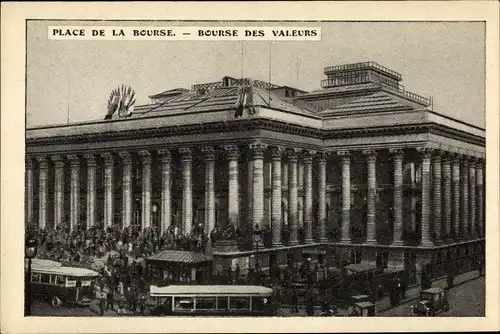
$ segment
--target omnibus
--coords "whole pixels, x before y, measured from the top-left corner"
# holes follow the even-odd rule
[[[69,304],[83,306],[89,305],[92,297],[94,283],[100,276],[99,272],[83,268],[63,266],[61,263],[49,260],[33,259],[30,281],[32,295],[49,301],[53,307],[59,307],[64,304]]]
[[[274,314],[271,304],[271,298],[273,294],[273,289],[261,286],[241,285],[172,285],[160,287],[151,285],[149,297],[157,304],[150,311],[150,315],[201,316],[270,316]]]

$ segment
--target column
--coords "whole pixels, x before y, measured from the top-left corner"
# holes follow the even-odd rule
[[[299,243],[298,238],[298,233],[297,200],[298,196],[297,189],[297,155],[295,150],[287,150],[288,162],[288,203],[288,214],[289,236],[289,245],[296,245]]]
[[[229,223],[233,224],[234,228],[239,228],[239,188],[238,167],[239,151],[237,145],[226,145],[225,148],[227,154],[228,162],[228,211]]]
[[[477,238],[476,215],[476,167],[475,169],[476,162],[476,158],[471,158],[469,165],[469,201],[470,223],[470,234],[472,238]]]
[[[274,147],[272,150],[272,205],[271,209],[272,217],[272,243],[273,247],[278,247],[282,246],[281,235],[282,208],[281,205],[282,200],[281,179],[282,175],[281,164],[281,156],[284,150],[280,147]]]
[[[469,209],[468,211],[469,198],[468,189],[469,185],[468,162],[467,157],[463,156],[462,158],[461,175],[462,179],[461,180],[462,189],[461,206],[462,207],[461,214],[462,236],[463,239],[469,239]]]
[[[205,226],[209,233],[215,228],[215,197],[214,182],[215,160],[215,152],[214,147],[208,146],[201,148],[205,158]]]
[[[80,207],[80,173],[80,162],[79,158],[75,155],[69,155],[68,158],[70,161],[70,215],[70,231],[72,231],[78,226],[80,213],[79,211]]]
[[[376,152],[372,150],[367,150],[363,152],[367,158],[367,232],[366,243],[371,244],[377,244],[376,235],[376,199],[377,193],[376,170]]]
[[[485,233],[484,226],[484,191],[483,174],[483,170],[484,166],[482,161],[478,161],[476,165],[476,175],[477,207],[477,216],[479,237],[484,237]]]
[[[457,240],[460,239],[460,178],[460,161],[458,155],[454,154],[452,157],[452,207],[453,235],[453,239]]]
[[[443,207],[444,213],[443,211],[444,225],[444,231],[447,241],[449,241],[451,234],[452,205],[451,177],[451,164],[450,155],[446,154],[443,158],[442,162],[443,192],[444,192],[443,197]]]
[[[87,215],[86,229],[88,229],[95,224],[95,215],[96,181],[96,162],[94,154],[86,154],[84,157],[86,161],[87,171],[87,198],[86,196],[87,203],[86,208],[87,212],[86,217]]]
[[[310,152],[306,151],[303,156],[304,170],[304,223],[305,239],[305,243],[309,244],[315,242],[313,241],[312,228],[313,219],[312,206],[312,155],[315,152]]]
[[[145,150],[138,151],[142,162],[142,220],[141,227],[144,229],[149,229],[151,226],[151,155],[149,151]]]
[[[326,152],[319,152],[317,156],[318,160],[319,167],[318,184],[318,202],[319,236],[319,242],[327,242],[326,233],[326,180]]]
[[[113,179],[114,158],[112,153],[103,153],[102,156],[104,160],[104,229],[112,226],[113,222],[114,205],[113,186],[114,188]]]
[[[441,181],[441,176],[442,172],[441,167],[441,152],[436,151],[432,157],[432,161],[433,167],[432,166],[433,176],[433,188],[432,186],[433,194],[433,215],[434,225],[435,243],[440,244],[442,241],[442,222],[441,211],[442,207],[441,194],[441,190],[442,186]]]
[[[132,222],[132,165],[132,157],[130,153],[126,151],[121,151],[119,155],[123,162],[122,185],[122,228],[126,228],[130,226]]]
[[[390,152],[392,154],[393,164],[393,188],[394,186],[393,195],[393,215],[394,219],[393,226],[393,245],[400,246],[404,245],[403,236],[403,169],[404,151],[401,149],[391,149]]]
[[[39,229],[46,229],[47,214],[47,210],[48,182],[48,162],[46,157],[39,156],[36,158],[39,165]]]
[[[161,149],[157,151],[160,157],[162,166],[161,171],[162,175],[161,198],[161,224],[160,228],[162,234],[170,228],[171,224],[171,159],[171,152],[167,149]]]
[[[54,228],[62,224],[63,220],[64,202],[64,162],[61,156],[58,155],[50,157],[54,164],[55,171],[54,182]]]
[[[252,222],[254,229],[257,224],[262,227],[264,216],[264,188],[263,171],[264,153],[267,146],[260,142],[256,142],[249,145],[252,151],[253,169],[253,217]]]
[[[281,177],[282,187],[282,194],[283,196],[283,191],[286,191],[286,196],[288,196],[288,178],[289,180],[288,173],[288,164],[287,162],[282,160],[282,164],[281,169],[282,173]],[[282,212],[282,216],[283,224],[288,227],[288,216],[287,212]]]
[[[25,159],[25,187],[26,191],[25,206],[25,220],[26,224],[32,224],[33,216],[33,206],[34,188],[33,177],[34,169],[33,158],[28,156]]]
[[[182,212],[182,232],[185,234],[190,234],[192,229],[192,180],[191,176],[192,166],[192,154],[191,149],[187,148],[182,148],[178,150],[181,154],[182,173],[183,185]]]
[[[430,202],[430,190],[431,182],[430,169],[432,150],[425,148],[419,150],[422,158],[422,166],[421,189],[421,246],[433,246],[430,235],[430,224],[429,220]]]
[[[297,168],[297,176],[298,198],[298,226],[302,227],[303,231],[305,231],[304,218],[305,209],[304,206],[304,199],[305,195],[304,188],[304,163],[303,158],[299,158],[301,159],[298,159]]]
[[[350,164],[350,151],[338,151],[337,154],[341,156],[342,170],[342,223],[341,238],[341,242],[346,243],[351,243],[350,232],[350,219],[351,201],[351,197]]]

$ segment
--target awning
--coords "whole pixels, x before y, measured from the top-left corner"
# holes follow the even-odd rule
[[[189,264],[193,264],[212,261],[212,257],[203,253],[197,252],[184,251],[174,250],[164,250],[147,258],[146,261],[154,261],[169,262]]]
[[[344,267],[347,270],[349,270],[357,273],[377,269],[377,266],[375,265],[370,264],[366,263],[359,263],[357,264],[351,264]]]

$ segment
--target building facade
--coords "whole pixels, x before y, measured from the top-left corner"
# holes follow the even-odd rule
[[[197,227],[209,231],[233,224],[243,237],[235,250],[213,250],[214,270],[220,271],[237,263],[244,270],[256,257],[264,268],[282,265],[301,256],[303,249],[326,249],[332,259],[346,258],[351,262],[369,262],[393,268],[409,268],[416,283],[418,271],[427,263],[483,251],[485,224],[485,130],[433,111],[430,100],[405,90],[400,84],[401,74],[373,62],[325,67],[326,79],[321,81],[321,89],[310,92],[249,79],[224,78],[219,82],[195,85],[190,89],[178,88],[151,96],[151,104],[136,107],[132,115],[97,121],[28,128],[26,134],[26,221],[47,229],[63,224],[68,230],[95,225],[125,227],[134,224],[163,231],[175,226],[184,234],[192,233]],[[251,237],[256,228],[263,230],[262,241],[255,245]]]

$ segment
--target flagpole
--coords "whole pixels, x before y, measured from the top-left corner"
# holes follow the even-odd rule
[[[271,83],[272,73],[271,75],[272,67],[272,43],[270,40],[269,45],[269,79],[268,84],[269,82],[268,93],[268,103],[270,107],[270,91]]]
[[[71,80],[69,75],[68,78],[68,82],[67,99],[67,124],[69,124],[70,114],[70,90]]]

